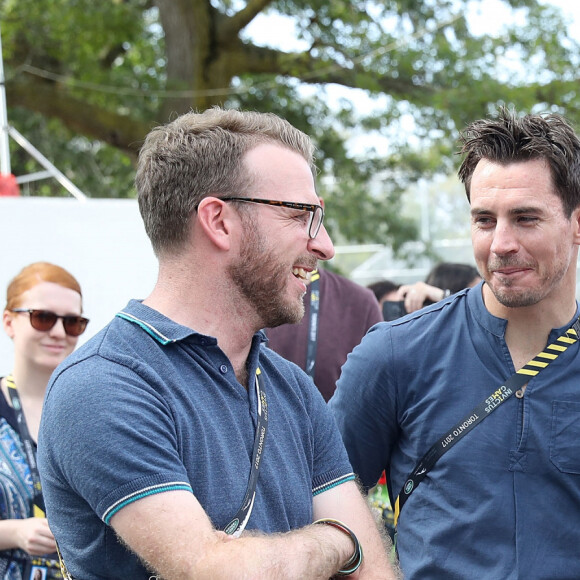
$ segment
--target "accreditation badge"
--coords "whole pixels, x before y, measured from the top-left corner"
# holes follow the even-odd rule
[[[59,560],[55,559],[43,557],[32,556],[25,567],[23,578],[25,580],[62,580],[63,578],[60,568]]]

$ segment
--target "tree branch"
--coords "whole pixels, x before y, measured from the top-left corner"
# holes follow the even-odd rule
[[[413,80],[400,74],[396,78],[388,74],[379,74],[357,64],[350,68],[342,66],[331,59],[314,57],[310,52],[292,53],[282,52],[271,48],[239,43],[233,51],[224,56],[228,61],[232,71],[243,72],[250,74],[267,74],[280,75],[297,78],[302,82],[312,84],[322,84],[335,83],[351,88],[360,88],[376,93],[384,93],[401,98],[408,98],[416,102],[423,102],[429,95],[434,93],[436,88]]]
[[[150,124],[108,111],[72,97],[64,90],[59,89],[57,85],[42,81],[28,80],[8,83],[6,87],[7,103],[15,103],[20,107],[51,117],[59,118],[67,128],[76,133],[105,142],[124,151],[133,157],[135,157],[146,135],[151,128]]]
[[[274,1],[272,0],[248,0],[245,7],[229,18],[223,18],[220,22],[220,26],[218,32],[218,37],[221,42],[226,42],[238,36],[239,32],[245,27],[266,8]]]

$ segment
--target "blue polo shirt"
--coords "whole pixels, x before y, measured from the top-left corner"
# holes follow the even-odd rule
[[[406,502],[399,516],[397,544],[405,580],[444,580],[470,578],[501,580],[544,579],[577,580],[580,576],[580,345],[576,342],[529,382],[523,398],[511,397],[452,448],[439,461]],[[398,494],[407,476],[430,447],[515,372],[505,339],[506,321],[492,316],[483,305],[481,285],[402,319],[375,325],[347,360],[330,405],[343,436],[353,468],[367,487],[374,485],[385,467],[393,493]],[[554,342],[575,320],[550,333],[548,343]]]
[[[72,576],[86,580],[101,578],[136,579],[151,575],[117,540],[109,524],[111,517],[126,505],[148,495],[176,489],[192,491],[217,528],[223,528],[238,511],[247,488],[257,420],[256,389],[245,389],[236,379],[230,362],[214,339],[177,324],[138,301],[133,301],[103,330],[70,356],[55,372],[48,387],[40,433],[38,457],[49,522]],[[322,397],[304,372],[266,347],[263,333],[255,334],[248,360],[249,377],[253,377],[259,364],[268,401],[268,429],[257,486],[256,500],[247,528],[269,532],[283,532],[312,523],[312,495],[354,478],[338,431]]]

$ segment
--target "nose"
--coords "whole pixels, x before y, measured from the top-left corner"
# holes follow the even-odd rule
[[[309,239],[308,248],[309,252],[317,256],[318,260],[330,260],[335,254],[335,252],[333,244],[323,223],[315,239]]]
[[[491,252],[497,255],[505,255],[511,253],[517,252],[519,248],[519,244],[512,226],[508,223],[498,221],[494,229],[492,242],[490,248]]]
[[[64,329],[64,322],[62,318],[58,318],[54,326],[48,331],[50,336],[52,336],[60,338],[66,337],[66,333]]]

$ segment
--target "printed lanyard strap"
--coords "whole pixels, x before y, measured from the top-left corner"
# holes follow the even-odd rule
[[[315,363],[317,346],[320,300],[320,275],[318,271],[313,271],[310,281],[310,307],[306,363],[305,371],[314,380]]]
[[[21,401],[15,383],[13,375],[6,376],[7,389],[16,415],[19,433],[24,449],[26,457],[31,473],[33,484],[33,490],[34,494],[33,501],[33,509],[35,517],[45,517],[45,507],[43,498],[40,478],[38,470],[34,446],[26,421],[23,411]]]
[[[541,352],[513,375],[501,386],[471,411],[471,413],[453,427],[434,444],[418,463],[406,480],[395,502],[394,513],[394,525],[396,525],[403,506],[411,494],[425,477],[442,455],[457,443],[533,377],[546,367],[570,346],[578,341],[580,333],[580,318],[571,327],[553,343],[547,346],[545,350]]]
[[[239,537],[245,528],[251,514],[255,500],[257,480],[266,438],[268,418],[268,409],[263,379],[260,369],[257,367],[255,385],[257,396],[258,421],[256,429],[251,468],[247,490],[240,508],[232,520],[224,527],[224,532],[235,537]]]

